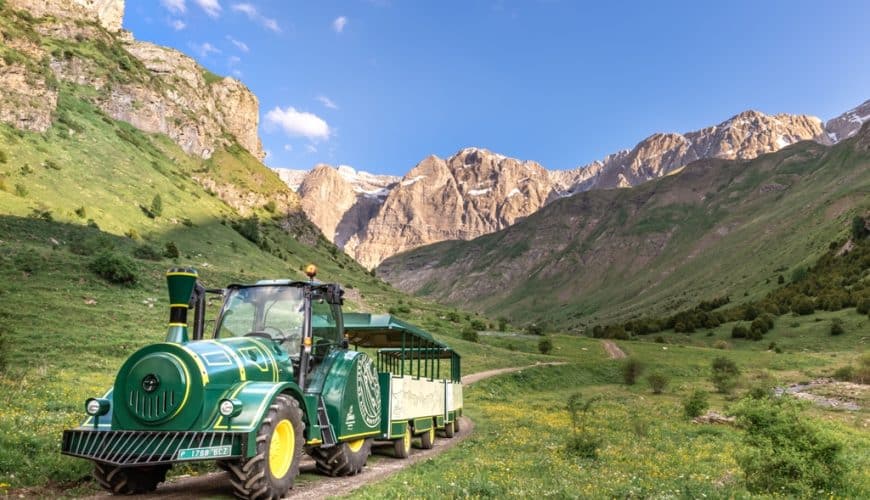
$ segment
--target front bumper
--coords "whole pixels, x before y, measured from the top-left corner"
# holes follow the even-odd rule
[[[89,459],[118,466],[130,466],[168,464],[183,462],[219,459],[230,460],[243,457],[247,449],[248,433],[242,432],[220,432],[208,431],[202,432],[180,431],[132,431],[76,429],[63,431],[61,454]]]

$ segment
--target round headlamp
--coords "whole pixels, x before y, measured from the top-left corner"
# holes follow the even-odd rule
[[[87,414],[94,417],[101,416],[107,414],[110,408],[110,404],[109,400],[105,399],[97,398],[91,398],[85,401],[85,409]]]
[[[237,416],[241,413],[242,409],[242,403],[235,399],[223,399],[219,404],[219,411],[221,415],[227,418],[233,418]]]

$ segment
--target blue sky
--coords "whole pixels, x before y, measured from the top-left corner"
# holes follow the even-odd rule
[[[481,146],[509,156],[537,161],[551,169],[569,169],[631,146],[653,132],[683,132],[715,124],[745,109],[812,114],[826,120],[870,98],[870,1],[605,2],[476,0],[456,1],[369,0],[337,1],[266,0],[128,0],[124,24],[138,39],[179,48],[215,73],[236,76],[254,91],[260,100],[261,134],[270,167],[309,168],[317,163],[346,164],[362,170],[402,175],[430,153],[445,157],[467,146]]]

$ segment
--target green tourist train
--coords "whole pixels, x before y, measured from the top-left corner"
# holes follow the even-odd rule
[[[292,487],[303,452],[312,457],[319,472],[335,477],[360,473],[375,441],[392,443],[394,457],[408,457],[413,439],[419,438],[420,448],[432,448],[437,431],[449,438],[457,431],[463,407],[460,356],[426,332],[392,316],[342,312],[343,291],[339,285],[314,282],[315,267],[308,266],[309,281],[269,280],[217,289],[205,289],[194,269],[174,268],[167,273],[170,303],[169,325],[165,341],[139,349],[123,363],[109,392],[85,401],[86,418],[80,427],[63,432],[62,453],[94,461],[94,476],[104,488],[118,495],[154,491],[174,463],[212,460],[229,473],[235,496],[242,498],[280,498]],[[204,333],[207,294],[220,294],[223,302],[210,339]]]

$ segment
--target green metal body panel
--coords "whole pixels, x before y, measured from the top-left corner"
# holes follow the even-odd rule
[[[408,426],[408,421],[396,421],[390,423],[390,427],[389,434],[385,437],[388,439],[400,438],[404,435]]]
[[[412,423],[413,429],[414,434],[419,434],[432,428],[433,426],[433,418],[429,417],[414,419]]]
[[[307,394],[320,394],[325,405],[330,422],[339,441],[352,440],[379,434],[381,430],[381,394],[376,372],[371,360],[365,353],[354,351],[343,351],[339,350],[330,354],[323,364],[323,370],[314,377],[311,384],[306,390]]]

